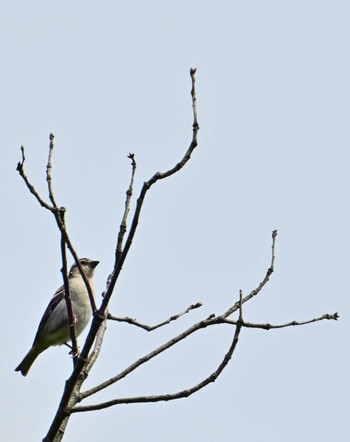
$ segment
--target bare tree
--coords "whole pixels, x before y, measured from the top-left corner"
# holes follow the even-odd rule
[[[70,322],[73,363],[73,370],[67,381],[55,416],[43,441],[49,442],[62,440],[70,417],[75,413],[92,411],[123,404],[168,401],[187,397],[202,389],[211,382],[215,382],[231,359],[243,328],[254,328],[268,330],[308,324],[326,319],[338,320],[338,313],[328,314],[302,322],[294,321],[277,325],[246,322],[243,316],[243,305],[259,294],[269,280],[274,271],[275,249],[277,230],[272,231],[271,259],[266,273],[258,286],[245,296],[240,290],[237,301],[221,314],[214,314],[196,323],[159,347],[139,359],[121,372],[88,390],[82,390],[84,382],[97,359],[103,342],[107,320],[125,322],[150,332],[166,325],[202,305],[198,302],[193,304],[180,313],[174,315],[160,323],[152,326],[141,323],[134,318],[113,316],[108,310],[109,303],[135,235],[144,201],[148,192],[154,184],[180,171],[190,159],[193,152],[197,145],[197,137],[199,129],[197,115],[195,77],[197,69],[191,69],[190,73],[192,85],[191,93],[193,113],[193,123],[192,140],[182,159],[174,166],[165,172],[157,172],[149,180],[144,182],[136,204],[129,230],[127,226],[131,199],[133,194],[134,180],[137,165],[134,154],[128,154],[131,161],[131,177],[129,186],[126,192],[125,208],[119,229],[113,270],[109,276],[101,304],[97,307],[88,281],[80,265],[78,255],[69,236],[65,221],[65,208],[58,205],[53,190],[51,175],[54,136],[50,134],[50,140],[46,176],[49,198],[49,203],[41,197],[28,178],[24,170],[25,158],[24,146],[21,147],[22,158],[17,166],[17,170],[28,188],[42,207],[53,214],[61,235],[62,272],[66,295],[67,310]],[[159,395],[116,398],[110,401],[88,405],[79,404],[87,398],[119,381],[144,364],[198,331],[207,327],[223,325],[233,326],[231,344],[216,369],[199,383],[189,388],[173,393],[167,393]],[[66,251],[67,247],[75,261],[84,280],[90,299],[93,312],[93,320],[86,340],[79,355],[75,331],[75,323],[69,296],[69,283],[67,275],[67,262]],[[233,320],[232,315],[237,312],[238,316]]]

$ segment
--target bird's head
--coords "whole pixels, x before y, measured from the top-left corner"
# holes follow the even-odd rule
[[[94,261],[87,258],[81,258],[83,259],[79,259],[79,262],[86,276],[86,277],[91,278],[93,277],[94,271],[96,267],[99,263],[99,261]],[[69,277],[73,277],[80,276],[80,272],[78,267],[76,263],[74,263],[71,268],[69,273]]]

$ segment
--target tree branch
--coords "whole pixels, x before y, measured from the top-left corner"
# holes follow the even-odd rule
[[[151,179],[144,183],[137,202],[135,211],[130,230],[125,245],[113,272],[108,290],[107,290],[101,306],[99,310],[99,315],[104,318],[105,311],[113,292],[117,280],[122,269],[123,265],[132,243],[138,224],[141,211],[146,194],[153,184],[162,179],[164,179],[174,174],[183,168],[190,158],[192,153],[198,144],[197,139],[199,128],[197,117],[196,98],[195,79],[196,69],[191,69],[190,72],[192,84],[191,92],[193,113],[193,131],[191,143],[182,159],[174,167],[163,173],[159,172],[155,173]]]
[[[190,306],[185,310],[184,311],[172,316],[166,320],[156,325],[152,326],[147,325],[139,322],[135,319],[128,317],[117,317],[110,314],[108,314],[107,319],[120,322],[125,322],[143,329],[149,332],[164,326],[175,320],[188,313],[192,310],[196,309],[202,306],[202,302],[197,302],[197,303]]]
[[[52,180],[51,176],[52,164],[52,158],[54,147],[54,136],[51,132],[50,135],[49,140],[50,138],[49,148],[48,159],[46,169],[46,179],[47,181],[49,198],[52,204],[52,206],[56,211],[58,208],[55,199],[52,187]]]
[[[19,162],[17,164],[16,170],[18,171],[20,176],[21,176],[30,192],[32,193],[37,200],[41,206],[50,211],[53,212],[53,208],[42,199],[34,187],[30,182],[24,171],[24,163],[26,159],[25,156],[25,152],[24,147],[22,144],[21,149],[22,160]]]
[[[127,219],[130,209],[130,205],[131,199],[133,192],[134,179],[137,165],[135,159],[135,155],[129,152],[128,158],[131,159],[132,170],[129,188],[126,192],[125,208],[124,213],[120,227],[119,231],[117,244],[115,256],[115,267],[118,262],[122,253],[123,240],[127,229]]]
[[[17,165],[17,170],[24,181],[27,187],[37,200],[41,206],[50,211],[54,216],[58,227],[65,240],[66,244],[72,255],[83,279],[88,292],[91,305],[93,311],[96,312],[96,306],[91,287],[85,274],[79,262],[79,259],[77,254],[68,235],[65,223],[61,218],[61,213],[65,212],[65,207],[58,207],[55,200],[52,188],[52,180],[51,176],[52,162],[52,157],[54,146],[54,136],[51,132],[50,137],[48,160],[46,168],[46,178],[48,186],[49,197],[53,205],[51,206],[42,199],[39,194],[29,180],[24,171],[25,154],[24,147],[21,145],[22,160]]]
[[[241,323],[243,327],[250,328],[255,328],[267,330],[275,329],[279,329],[294,326],[301,326],[305,325],[324,320],[339,320],[339,315],[337,312],[332,314],[325,314],[317,318],[313,318],[313,319],[300,322],[296,321],[295,320],[284,324],[277,325],[273,325],[269,323],[265,323],[261,324],[247,322],[238,320],[237,321],[226,319],[223,320],[223,323],[234,325]]]
[[[242,303],[248,302],[251,298],[255,297],[269,281],[270,277],[274,271],[275,253],[275,249],[277,233],[277,229],[272,232],[272,243],[271,248],[272,252],[271,261],[270,267],[267,270],[266,274],[264,278],[257,288],[251,291],[247,296],[242,299]],[[222,316],[227,318],[229,316],[240,308],[239,303],[240,302],[236,302],[233,306],[228,309]]]
[[[238,342],[239,336],[241,329],[241,325],[237,323],[233,340],[228,351],[225,355],[221,363],[216,370],[202,381],[189,389],[182,390],[176,393],[151,396],[145,396],[126,398],[115,399],[113,400],[93,405],[85,406],[77,406],[72,409],[72,413],[98,410],[121,404],[140,403],[144,403],[175,400],[188,397],[206,386],[210,383],[215,382],[224,369],[228,364],[232,357],[234,351]]]
[[[72,344],[73,367],[75,364],[79,353],[75,327],[76,323],[76,317],[73,311],[71,296],[69,286],[68,271],[67,267],[66,248],[66,243],[63,235],[61,232],[61,248],[62,266],[61,270],[64,284],[64,294],[69,322],[70,336]],[[60,216],[64,223],[64,211],[63,209]],[[54,198],[51,200],[54,201]]]
[[[77,406],[72,409],[72,413],[99,410],[121,404],[157,402],[173,400],[187,397],[196,392],[207,385],[207,384],[216,380],[228,363],[231,358],[237,344],[239,335],[242,327],[263,329],[267,330],[283,328],[293,326],[300,326],[324,320],[337,320],[339,317],[338,313],[323,315],[317,318],[302,322],[293,321],[282,325],[260,324],[249,323],[243,321],[242,306],[242,293],[240,290],[240,298],[239,305],[240,310],[239,319],[236,321],[226,319],[221,316],[216,319],[222,323],[228,324],[236,326],[235,336],[229,350],[226,354],[222,362],[215,372],[193,387],[176,393],[151,396],[143,396],[127,398],[120,398],[93,405],[83,406]]]
[[[79,357],[72,373],[66,384],[58,409],[47,434],[43,441],[46,442],[52,442],[60,428],[61,423],[69,414],[72,407],[71,400],[75,385],[86,362],[99,328],[106,317],[108,304],[128,253],[132,243],[137,227],[142,206],[147,192],[154,183],[171,175],[182,169],[189,160],[193,151],[197,145],[197,136],[199,128],[197,117],[196,101],[195,78],[196,69],[191,69],[190,73],[192,84],[192,88],[191,92],[193,113],[193,131],[192,140],[190,145],[181,161],[169,171],[162,173],[157,173],[148,181],[144,183],[139,197],[137,201],[135,212],[129,233],[122,252],[119,258],[111,277],[100,308],[95,312],[91,327]],[[69,249],[69,243],[66,237],[67,245]]]

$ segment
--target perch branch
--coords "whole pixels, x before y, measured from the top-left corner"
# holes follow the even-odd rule
[[[68,315],[69,323],[70,335],[72,346],[73,367],[75,365],[77,358],[79,352],[75,326],[76,324],[76,317],[73,311],[71,296],[69,286],[68,271],[67,266],[66,247],[66,243],[63,234],[61,234],[61,248],[62,266],[61,270],[64,284],[64,296]],[[63,209],[60,215],[64,223],[64,212]]]

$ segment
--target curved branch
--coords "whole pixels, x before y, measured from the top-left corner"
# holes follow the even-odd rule
[[[21,148],[22,160],[17,165],[17,170],[24,181],[27,187],[37,200],[41,206],[50,211],[54,216],[58,227],[73,257],[86,286],[88,292],[91,305],[93,311],[96,312],[96,306],[91,287],[81,266],[79,260],[77,253],[75,251],[67,232],[65,223],[61,216],[65,211],[65,207],[58,207],[55,200],[52,188],[52,180],[51,176],[52,162],[52,157],[54,146],[54,136],[51,132],[50,137],[48,160],[46,168],[46,178],[48,186],[49,197],[53,205],[51,206],[42,199],[39,194],[29,180],[24,171],[25,153],[23,145]]]
[[[167,401],[179,399],[188,397],[203,388],[210,383],[215,382],[224,369],[228,364],[237,345],[242,325],[237,323],[233,340],[228,351],[225,355],[221,363],[216,370],[202,381],[189,389],[182,390],[176,393],[151,396],[145,396],[126,398],[122,398],[109,401],[98,404],[86,406],[76,406],[70,411],[73,413],[98,410],[121,404],[140,403]]]
[[[37,200],[41,206],[50,211],[53,212],[54,208],[44,201],[40,196],[34,187],[29,180],[24,171],[24,163],[26,159],[25,154],[24,146],[22,144],[21,149],[22,160],[19,162],[17,164],[16,170],[18,171],[20,176],[21,176],[30,192],[31,193],[32,193]]]
[[[70,411],[74,413],[98,410],[121,404],[158,402],[173,400],[187,397],[198,391],[217,379],[230,360],[237,344],[240,332],[242,327],[253,328],[258,328],[267,330],[283,328],[293,326],[300,326],[324,320],[337,320],[339,317],[338,313],[321,315],[323,316],[302,322],[293,321],[282,325],[260,324],[255,324],[242,321],[242,299],[240,295],[240,318],[236,321],[227,320],[221,317],[223,323],[234,325],[236,326],[235,334],[231,345],[222,362],[215,372],[196,385],[188,389],[180,391],[176,393],[150,396],[143,396],[127,398],[121,398],[112,400],[97,404],[85,406],[76,406]]]
[[[199,128],[197,116],[196,98],[195,79],[196,69],[191,69],[190,72],[192,84],[191,92],[193,113],[193,129],[192,140],[183,158],[173,167],[167,171],[162,173],[160,172],[155,173],[148,181],[144,182],[140,195],[137,201],[136,207],[131,226],[125,245],[113,272],[108,290],[107,290],[99,311],[99,315],[104,316],[108,304],[113,292],[117,280],[122,269],[123,265],[132,243],[138,224],[141,211],[146,194],[153,184],[160,180],[164,179],[176,173],[184,167],[191,157],[192,153],[198,144],[197,139]]]
[[[207,319],[199,322],[190,327],[186,330],[149,353],[136,361],[117,375],[98,385],[90,389],[80,393],[79,397],[78,402],[98,392],[119,381],[125,377],[133,371],[139,367],[186,338],[197,331],[208,327],[209,326],[222,323],[222,319],[219,317],[210,317]]]

